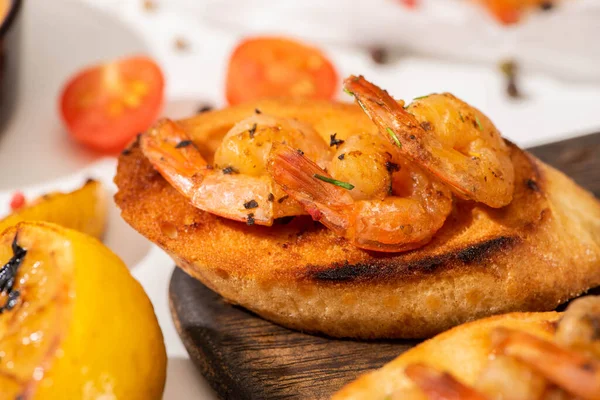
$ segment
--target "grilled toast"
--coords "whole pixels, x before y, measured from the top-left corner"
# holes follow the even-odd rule
[[[519,330],[551,341],[555,331],[556,323],[562,313],[552,312],[545,313],[515,313],[491,317],[459,326],[454,328],[416,346],[377,370],[361,376],[333,395],[332,400],[367,400],[391,398],[390,393],[414,387],[410,379],[405,375],[404,370],[408,365],[416,363],[425,363],[441,371],[448,372],[461,381],[469,385],[474,384],[488,361],[492,348],[491,333],[494,328],[501,327]]]
[[[252,226],[224,219],[195,208],[163,179],[145,158],[136,142],[120,156],[115,181],[119,189],[115,199],[124,219],[137,230],[168,253],[177,265],[231,302],[241,305],[263,317],[290,328],[337,337],[372,338],[417,338],[428,337],[464,322],[495,314],[516,311],[546,311],[600,284],[600,202],[566,176],[510,143],[516,178],[513,203],[499,210],[471,202],[456,200],[452,213],[430,243],[416,250],[395,254],[370,252],[354,247],[308,217],[280,221],[272,227]],[[376,128],[358,106],[343,103],[301,100],[266,100],[199,115],[179,122],[209,161],[223,136],[235,123],[259,109],[262,113],[284,117],[292,117],[312,125],[327,141],[333,132],[342,139],[357,133],[376,133]]]

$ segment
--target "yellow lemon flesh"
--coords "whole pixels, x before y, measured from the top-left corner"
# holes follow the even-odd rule
[[[106,195],[101,183],[93,180],[88,180],[81,188],[69,193],[51,193],[43,196],[33,202],[15,211],[0,221],[0,233],[21,221],[32,221],[37,220],[51,222],[86,233],[97,238],[102,236],[106,227],[107,205]]]
[[[121,260],[97,240],[85,234],[50,223],[34,222],[23,222],[6,230],[0,238],[0,285],[0,399],[140,399],[149,400],[161,398],[166,376],[166,354],[162,335],[150,301],[140,285],[131,275]]]

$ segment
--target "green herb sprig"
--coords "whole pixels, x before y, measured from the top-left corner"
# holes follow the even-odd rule
[[[398,147],[402,147],[402,145],[398,138],[394,132],[390,127],[387,127],[386,130],[395,143]]]
[[[355,186],[349,183],[341,181],[321,175],[317,174],[314,174],[314,177],[320,180],[343,188],[348,190],[352,190]]]

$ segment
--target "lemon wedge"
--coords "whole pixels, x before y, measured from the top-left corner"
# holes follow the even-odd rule
[[[146,400],[160,399],[164,388],[166,373],[166,354],[162,334],[148,297],[121,260],[97,240],[83,233],[46,222],[22,222],[5,230],[0,237],[0,324],[0,399],[111,399]]]
[[[101,183],[93,180],[88,180],[82,187],[69,193],[51,193],[45,195],[17,210],[0,221],[0,233],[21,221],[32,221],[37,220],[51,222],[86,233],[100,239],[105,230],[107,215],[107,201],[105,192]]]

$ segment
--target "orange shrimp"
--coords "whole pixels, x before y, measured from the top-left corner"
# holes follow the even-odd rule
[[[399,252],[417,248],[430,241],[434,233],[442,226],[452,207],[452,196],[447,187],[396,154],[396,150],[377,136],[362,136],[355,140],[350,137],[333,159],[353,163],[347,168],[331,163],[329,173],[288,145],[274,147],[268,165],[268,171],[277,183],[293,198],[300,203],[311,216],[354,245],[364,249],[388,252]],[[342,172],[346,172],[353,179],[348,183],[337,179]]]
[[[480,373],[474,386],[479,391],[495,399],[542,399],[549,386],[546,379],[540,374],[527,365],[513,358],[499,354],[491,358]]]
[[[410,160],[417,163],[451,187],[454,193],[462,198],[477,201],[496,208],[503,207],[511,202],[514,189],[514,169],[510,155],[510,150],[493,124],[484,114],[450,94],[434,94],[416,99],[405,109],[386,92],[363,77],[352,76],[344,81],[346,91],[353,95],[358,103],[377,126],[380,132]]]
[[[287,143],[306,152],[307,156],[322,163],[330,158],[330,152],[328,144],[311,128],[294,121],[261,115],[256,115],[236,124],[225,137],[215,155],[215,165],[208,164],[185,131],[176,123],[166,119],[161,121],[141,136],[140,145],[143,152],[150,162],[173,187],[189,199],[195,207],[214,214],[237,221],[245,221],[250,225],[254,224],[270,226],[276,218],[306,214],[301,205],[288,197],[266,172],[264,167],[272,144],[279,141]]]
[[[586,400],[600,400],[600,362],[592,357],[560,347],[554,343],[544,340],[527,333],[499,327],[493,333],[492,339],[495,346],[499,351],[528,365],[546,378],[566,391]]]
[[[600,358],[600,296],[587,296],[577,299],[570,303],[565,312],[558,325],[556,335],[556,342],[571,349],[581,351],[595,357]]]
[[[489,400],[485,395],[460,382],[449,373],[442,372],[432,367],[422,364],[411,364],[406,367],[405,373],[426,396],[431,400]]]

